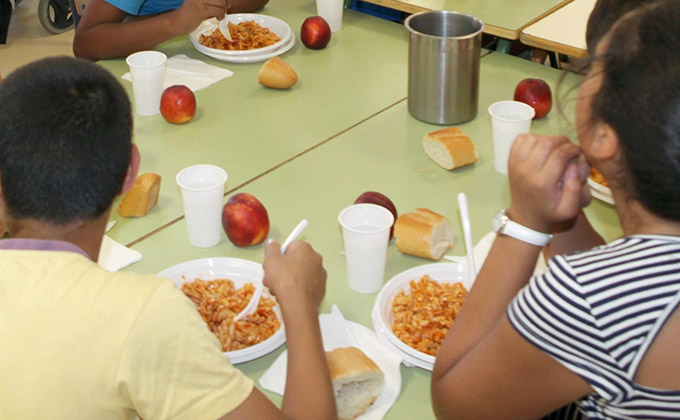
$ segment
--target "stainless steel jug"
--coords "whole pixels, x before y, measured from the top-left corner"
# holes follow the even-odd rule
[[[409,31],[408,90],[408,110],[415,118],[430,123],[451,125],[468,121],[476,117],[478,104],[479,69],[481,46],[481,36],[484,25],[481,20],[466,14],[450,11],[427,11],[412,15],[406,19],[404,24]]]

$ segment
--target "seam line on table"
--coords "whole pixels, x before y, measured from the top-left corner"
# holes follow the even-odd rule
[[[561,3],[552,7],[552,8],[520,27],[518,31],[518,35],[517,39],[519,39],[519,35],[521,34],[524,29],[532,25],[541,20],[554,13],[560,9],[573,2],[573,0],[566,0]]]
[[[587,51],[581,48],[555,41],[548,40],[523,33],[520,36],[520,41],[524,44],[528,46],[567,55],[571,57],[579,59],[586,58],[588,57]]]
[[[226,196],[275,170],[287,163],[311,151],[337,137],[362,124],[368,120],[408,99],[405,97],[379,110],[356,123],[346,128],[326,139],[302,151],[288,159],[280,163],[251,179],[225,192],[224,196]],[[157,233],[173,225],[183,219],[185,215],[183,215],[173,220],[172,220],[126,245],[127,247],[131,247],[143,241]],[[488,50],[479,58],[483,58],[493,53],[495,51]]]
[[[393,107],[406,100],[408,98],[404,97],[361,120],[340,131],[324,140],[302,151],[248,180],[225,192],[224,197],[244,187],[266,175],[276,170],[286,164],[304,155],[347,132],[360,125],[372,118]],[[183,219],[185,215],[183,215],[173,220],[172,220],[126,245],[126,247],[131,247],[139,243],[173,225]]]

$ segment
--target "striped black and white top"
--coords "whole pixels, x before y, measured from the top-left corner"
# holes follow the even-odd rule
[[[509,305],[508,316],[512,325],[523,337],[589,383],[595,392],[578,402],[585,417],[593,419],[680,419],[680,390],[670,391],[653,389],[636,384],[633,379],[640,362],[657,334],[680,301],[680,238],[667,236],[640,235],[620,239],[601,247],[567,256],[559,256],[550,260],[548,271],[542,275],[534,277]]]

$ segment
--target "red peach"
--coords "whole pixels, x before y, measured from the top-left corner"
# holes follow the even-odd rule
[[[544,80],[531,78],[526,78],[519,82],[514,93],[514,100],[522,102],[532,106],[535,110],[534,120],[546,116],[551,109],[552,105],[552,97],[550,87]]]
[[[222,222],[224,230],[231,242],[240,247],[255,245],[263,242],[269,232],[269,220],[267,210],[259,200],[250,194],[246,193],[238,193],[230,198],[225,205],[223,209]]]

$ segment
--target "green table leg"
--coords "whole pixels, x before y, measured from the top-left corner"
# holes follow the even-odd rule
[[[511,41],[508,40],[503,38],[498,38],[496,49],[497,52],[508,54],[510,50],[511,45]]]

